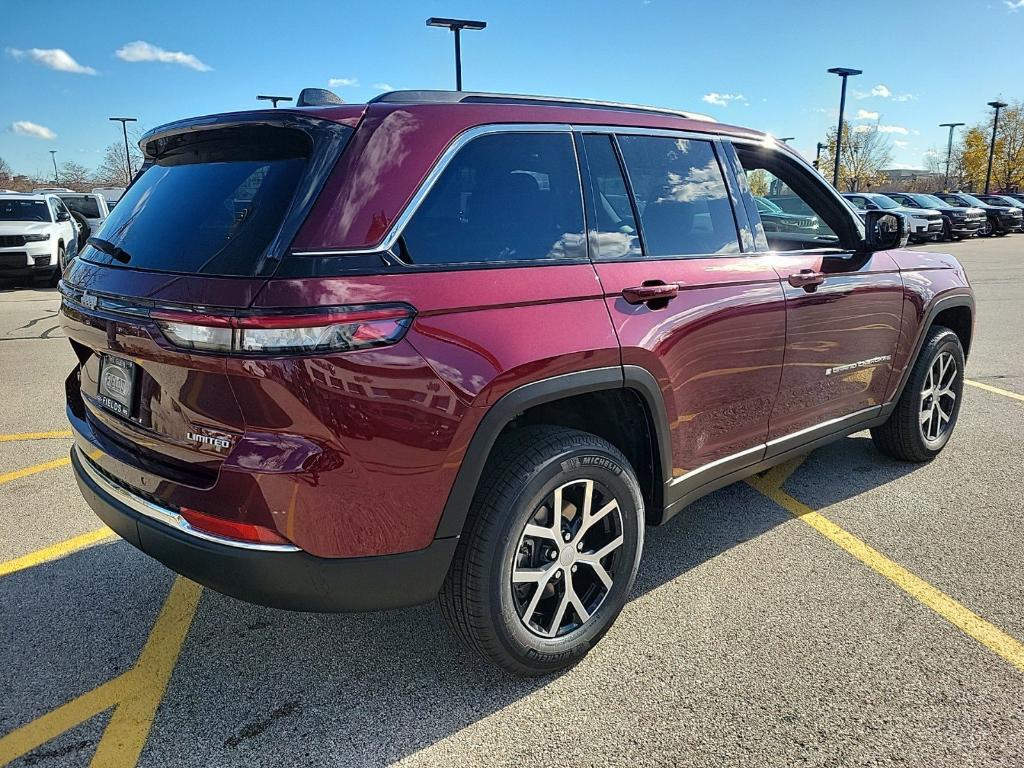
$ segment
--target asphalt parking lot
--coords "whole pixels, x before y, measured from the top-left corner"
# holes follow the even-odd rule
[[[1024,526],[1021,522],[1024,415],[1024,234],[1007,238],[930,246],[955,253],[966,266],[977,293],[978,318],[958,432],[939,459],[926,466],[894,464],[875,452],[866,433],[857,434],[750,483],[734,485],[705,498],[663,528],[650,530],[634,596],[603,642],[579,666],[556,678],[526,681],[505,677],[459,647],[432,606],[368,615],[306,615],[255,607],[196,587],[105,532],[80,497],[68,467],[62,383],[75,360],[57,325],[58,296],[52,289],[0,288],[0,640],[0,765],[237,765],[625,765],[1018,766],[1024,764]]]

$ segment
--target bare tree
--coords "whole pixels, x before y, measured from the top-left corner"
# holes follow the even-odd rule
[[[96,170],[95,179],[98,183],[115,186],[126,186],[131,182],[126,165],[125,149],[123,143],[115,142],[106,147],[103,159]],[[137,173],[143,162],[143,158],[140,152],[136,149],[131,152],[132,169],[133,173]]]
[[[994,189],[1008,191],[1021,188],[1024,184],[1024,103],[1017,102],[1002,110],[997,131],[995,151],[993,155],[992,184]],[[986,129],[991,136],[991,120]]]
[[[13,172],[9,164],[0,156],[0,188],[6,188],[10,187],[13,179]]]
[[[59,166],[58,176],[61,185],[72,189],[76,191],[88,191],[93,185],[93,175],[91,171],[84,166],[73,161],[66,161]]]
[[[839,189],[852,192],[868,190],[884,181],[884,175],[880,172],[892,161],[892,145],[887,136],[879,131],[878,125],[859,125],[851,127],[849,123],[844,123],[842,150],[840,160]],[[837,131],[833,128],[829,132],[819,166],[824,176],[829,177],[834,164]]]

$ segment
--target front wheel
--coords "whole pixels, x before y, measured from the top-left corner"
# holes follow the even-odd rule
[[[561,427],[528,427],[507,434],[495,446],[470,509],[470,515],[439,597],[441,611],[454,632],[473,650],[504,669],[517,675],[534,676],[557,672],[577,662],[599,641],[621,611],[635,578],[643,544],[644,508],[639,486],[630,464],[614,446],[593,434]]]
[[[958,336],[951,330],[942,326],[934,326],[929,331],[907,383],[894,411],[885,423],[871,430],[872,441],[882,453],[901,460],[920,463],[931,460],[945,447],[956,425],[962,399],[965,362],[963,350]]]
[[[60,279],[66,266],[66,254],[65,247],[59,244],[57,254],[57,265],[50,279],[50,286],[57,286]]]

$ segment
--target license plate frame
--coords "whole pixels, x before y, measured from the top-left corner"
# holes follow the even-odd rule
[[[97,396],[100,403],[105,409],[125,419],[130,419],[133,408],[137,376],[137,367],[136,362],[112,355],[102,354],[101,359]]]

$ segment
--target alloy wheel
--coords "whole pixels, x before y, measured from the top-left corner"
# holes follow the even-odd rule
[[[513,602],[522,623],[532,633],[548,638],[560,637],[580,629],[600,607],[613,587],[619,562],[618,553],[623,543],[623,520],[618,501],[604,486],[588,478],[566,483],[554,489],[541,503],[527,520],[512,558],[511,587]]]
[[[948,352],[942,352],[934,360],[928,370],[920,396],[920,410],[919,421],[922,436],[926,444],[933,446],[940,442],[949,430],[956,402],[956,393],[953,389],[959,374],[957,363],[952,354]]]

